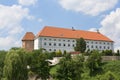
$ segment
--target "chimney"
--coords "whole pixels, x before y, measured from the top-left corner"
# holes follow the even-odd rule
[[[72,31],[75,31],[74,27],[72,27]]]
[[[100,35],[99,29],[97,29],[97,33],[99,33]]]

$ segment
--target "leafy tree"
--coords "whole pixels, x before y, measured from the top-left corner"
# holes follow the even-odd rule
[[[120,56],[120,50],[117,50],[117,51],[116,55],[119,56]]]
[[[57,50],[59,51],[56,51],[56,55],[57,57],[61,57],[62,55],[62,54],[61,50]]]
[[[6,51],[1,50],[0,53],[0,80],[1,80],[3,73],[4,61],[5,57],[7,53]]]
[[[97,74],[101,72],[102,70],[102,64],[101,66],[102,61],[101,54],[97,51],[93,51],[89,57],[88,58],[86,64],[87,62],[87,66],[90,70],[90,76],[96,75]]]
[[[105,50],[104,53],[106,56],[113,56],[112,50]]]
[[[47,57],[47,55],[43,53],[39,50],[35,51],[33,51],[33,54],[30,66],[30,70],[36,74],[38,75],[37,78],[41,78],[43,80],[47,80],[45,79],[49,78],[49,72],[50,68],[48,64]],[[37,53],[36,54],[36,52],[37,52]]]
[[[79,52],[84,53],[86,49],[86,43],[84,39],[82,38],[78,39],[76,41],[76,47],[74,48],[76,52],[77,51],[81,51]]]
[[[65,54],[67,55],[63,58],[61,60],[59,64],[59,68],[57,68],[57,71],[56,76],[55,76],[57,80],[80,80],[81,79],[81,75],[83,72],[83,58],[81,56],[77,56],[77,57],[74,61],[71,57],[70,54]]]
[[[119,80],[115,75],[115,74],[110,71],[109,71],[104,74],[106,75],[104,75],[99,79],[102,80]]]
[[[26,51],[22,50],[24,49],[20,49],[18,50],[10,50],[7,54],[5,58],[4,66],[3,75],[3,79],[8,80],[27,80],[28,78],[27,72],[28,74],[27,67],[27,58],[26,53],[27,55]]]

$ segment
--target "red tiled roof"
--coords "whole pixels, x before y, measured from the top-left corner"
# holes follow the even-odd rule
[[[114,42],[107,37],[101,34],[102,33],[88,31],[78,30],[68,29],[55,27],[47,26],[46,25],[43,29],[43,30],[40,31],[37,35],[37,36],[41,37],[45,36],[43,37],[50,37],[65,38],[70,38],[77,39],[82,37],[83,38],[87,40],[94,40],[103,41],[107,41]]]
[[[31,32],[26,32],[26,33],[23,38],[22,41],[25,40],[34,40],[35,37],[33,33]]]

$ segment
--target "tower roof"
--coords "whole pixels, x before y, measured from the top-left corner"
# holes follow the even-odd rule
[[[93,40],[104,41],[108,41],[113,42],[113,41],[104,35],[100,33],[96,32],[87,31],[81,30],[75,30],[71,29],[61,28],[49,26],[45,26],[37,35],[37,37],[49,37],[64,38],[70,38],[77,39],[82,37],[83,38],[87,40]]]
[[[22,39],[22,41],[27,40],[34,40],[35,37],[33,33],[31,32],[26,32],[26,33]]]

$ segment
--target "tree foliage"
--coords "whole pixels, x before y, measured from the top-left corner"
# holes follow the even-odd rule
[[[10,50],[7,54],[5,58],[4,67],[3,75],[3,79],[10,80],[27,80],[28,78],[27,72],[28,74],[27,69],[27,57],[26,53],[27,55],[26,51],[22,50],[24,49],[20,49],[18,50]]]
[[[40,78],[39,77],[43,80],[47,80],[45,79],[49,78],[49,69],[50,69],[47,59],[47,55],[41,52],[43,51],[39,50],[35,51],[37,50],[33,51],[33,55],[31,59],[33,60],[31,60],[30,69],[30,70],[39,76],[36,77]]]
[[[1,80],[3,73],[4,61],[5,57],[7,53],[6,51],[1,50],[0,53],[0,80]]]
[[[76,47],[74,48],[76,52],[77,51],[81,51],[79,52],[84,53],[86,49],[86,43],[84,39],[82,38],[78,39],[76,41]]]
[[[83,72],[83,58],[80,56],[78,56],[74,61],[69,54],[65,54],[67,55],[62,59],[61,60],[59,64],[59,68],[57,69],[56,78],[56,79],[61,80],[80,80],[81,79],[81,75]]]
[[[97,51],[93,51],[89,57],[88,58],[86,62],[87,64],[87,66],[90,70],[90,76],[96,75],[98,73],[102,70],[102,66],[101,65],[102,61],[101,54]]]

